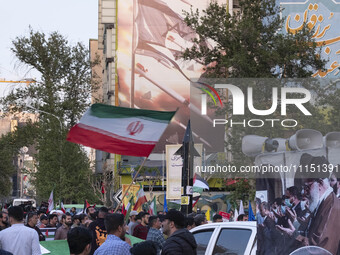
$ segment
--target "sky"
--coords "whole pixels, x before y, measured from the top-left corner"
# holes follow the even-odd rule
[[[27,36],[29,31],[29,25],[35,30],[43,32],[46,34],[56,31],[65,36],[71,44],[81,42],[88,47],[89,43],[89,39],[96,39],[98,36],[98,0],[60,0],[56,1],[46,0],[1,0],[0,31],[0,79],[13,80],[20,80],[26,78],[39,78],[38,73],[32,71],[27,73],[27,68],[22,67],[18,67],[18,61],[10,50],[12,40],[19,36]],[[18,85],[7,83],[0,83],[0,98],[5,95],[15,86],[25,86],[24,84]]]

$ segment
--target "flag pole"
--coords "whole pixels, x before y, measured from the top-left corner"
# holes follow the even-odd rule
[[[132,30],[132,48],[131,55],[132,53],[131,66],[131,80],[130,99],[130,108],[134,108],[134,99],[135,81],[135,49],[136,39],[135,37],[136,33],[136,29],[135,25],[136,21],[136,0],[133,0],[133,11]]]
[[[116,213],[116,211],[117,211],[119,207],[122,203],[128,192],[130,188],[135,181],[139,173],[146,161],[148,157],[146,157],[140,166],[138,170],[130,184],[124,194],[121,200],[116,208],[115,207],[114,213]]]

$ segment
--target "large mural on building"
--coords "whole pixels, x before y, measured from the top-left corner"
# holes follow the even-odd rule
[[[194,31],[185,25],[183,18],[183,11],[190,11],[190,7],[202,11],[210,1],[203,0],[174,0],[170,1],[152,0],[127,0],[118,2],[118,32],[117,37],[118,41],[117,64],[119,99],[119,106],[166,111],[179,110],[153,152],[163,152],[166,144],[174,144],[181,143],[191,114],[201,117],[201,108],[190,101],[190,84],[192,79],[199,77],[203,72],[204,66],[194,61],[183,61],[180,56],[184,49],[192,46],[192,40],[196,35]],[[206,141],[194,131],[195,142],[199,142],[208,146],[213,144]]]

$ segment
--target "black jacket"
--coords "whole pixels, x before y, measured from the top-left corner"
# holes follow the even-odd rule
[[[185,228],[178,230],[171,235],[166,241],[163,247],[162,254],[163,255],[178,255],[182,254],[189,255],[196,255],[196,251],[197,245],[195,240],[192,234]]]
[[[101,244],[105,242],[107,235],[107,234],[104,222],[104,218],[97,218],[96,220],[91,223],[90,224],[88,228],[92,233],[92,237],[93,237],[91,246],[91,250],[90,255],[93,255],[95,251]]]
[[[37,231],[35,232],[37,232],[39,237],[39,241],[45,241],[45,237],[42,233],[40,229],[36,226],[32,227],[31,226],[27,224],[26,226],[35,230]]]

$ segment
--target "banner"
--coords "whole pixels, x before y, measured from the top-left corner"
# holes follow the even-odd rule
[[[126,206],[129,202],[132,196],[133,198],[134,196],[134,200],[133,202],[135,203],[137,199],[137,194],[140,187],[140,185],[131,185],[131,186],[128,192],[123,201],[123,204]],[[129,184],[122,184],[122,195],[124,195],[129,186]]]
[[[192,29],[186,26],[183,20],[183,10],[190,12],[190,8],[202,10],[207,6],[208,1],[204,0],[174,0],[170,1],[152,0],[127,0],[118,2],[118,32],[117,39],[118,43],[117,56],[117,62],[119,106],[155,110],[170,111],[179,109],[174,119],[165,132],[153,152],[163,152],[165,144],[176,144],[180,143],[185,131],[190,114],[189,108],[195,108],[195,114],[200,115],[199,108],[190,104],[190,77],[200,77],[203,72],[203,66],[195,61],[183,61],[180,56],[184,49],[192,45],[191,41],[196,35]],[[203,142],[198,134],[193,134],[198,141]]]
[[[167,186],[166,193],[167,199],[181,199],[182,169],[183,161],[181,155],[175,155],[173,154],[183,145],[179,144],[176,145],[166,145],[166,164],[167,174],[166,172],[167,180]],[[195,144],[194,146],[196,150],[202,157],[194,157],[194,170],[196,166],[201,166],[202,164],[203,144]]]

